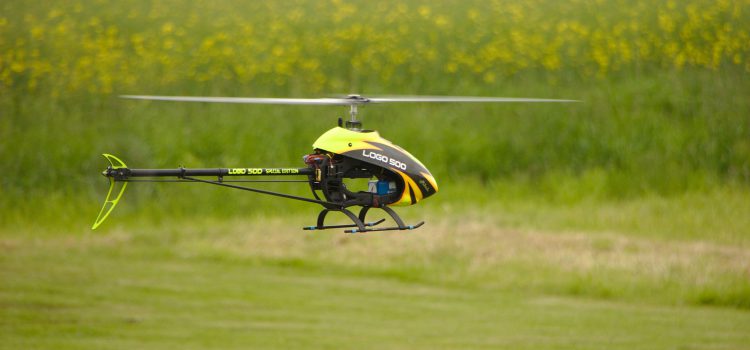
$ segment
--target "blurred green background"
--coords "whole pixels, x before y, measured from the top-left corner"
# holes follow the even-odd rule
[[[464,296],[444,299],[433,289],[426,298],[454,310],[460,318],[512,306],[520,315],[519,338],[481,338],[498,329],[466,326],[452,343],[417,326],[407,329],[422,336],[412,343],[382,337],[369,326],[392,327],[411,317],[439,330],[451,324],[437,322],[448,314],[436,310],[389,317],[377,311],[356,329],[363,334],[357,347],[474,347],[506,345],[517,347],[657,347],[720,344],[733,349],[749,344],[750,266],[750,1],[420,1],[384,2],[362,1],[89,1],[5,1],[0,6],[0,246],[2,334],[11,348],[45,346],[95,347],[98,340],[122,346],[147,344],[134,328],[136,343],[112,342],[120,317],[134,325],[159,323],[154,347],[169,347],[170,339],[202,340],[193,344],[227,346],[222,321],[244,325],[260,320],[208,312],[221,292],[195,286],[181,271],[228,272],[243,282],[266,284],[270,304],[304,298],[288,291],[305,276],[331,288],[364,278],[378,288],[392,288],[410,295],[419,288],[448,289]],[[101,153],[114,153],[133,168],[299,166],[316,138],[348,112],[341,107],[226,105],[119,100],[119,94],[291,97],[328,97],[350,93],[369,95],[465,95],[578,99],[578,104],[429,105],[372,105],[360,111],[366,126],[416,155],[436,176],[442,192],[403,213],[411,222],[426,218],[428,226],[409,234],[349,237],[337,232],[311,236],[297,229],[312,222],[317,210],[309,205],[186,184],[133,184],[99,233],[88,231],[106,193],[107,181],[98,174],[106,165]],[[684,333],[670,321],[634,320],[629,331],[645,337],[631,342],[573,341],[590,330],[624,316],[639,320],[631,309],[668,308],[666,319],[696,312],[728,333],[713,337],[704,324],[683,325]],[[297,330],[306,336],[288,338],[275,316],[261,322],[274,332],[233,345],[329,347],[347,340],[324,330]],[[194,324],[179,338],[179,317],[171,323],[158,318],[169,311],[152,302],[173,287],[193,290],[175,297],[174,302],[197,303]],[[357,315],[304,304],[276,308],[298,316],[279,317],[309,325],[299,314],[320,314],[333,326],[349,324]],[[570,321],[581,305],[595,316],[610,305],[614,313],[602,319],[582,317],[572,327],[535,339],[537,318]],[[109,289],[102,265],[120,272],[122,286],[164,284],[165,290]],[[379,300],[339,291],[330,295],[353,307]],[[224,281],[234,302],[258,300]],[[303,186],[272,185],[268,188],[303,195],[310,191]],[[399,298],[384,309],[406,309],[410,298]],[[54,314],[79,325],[68,329],[54,322]],[[253,270],[260,280],[248,280],[237,265]],[[89,308],[79,306],[85,296],[102,301]],[[211,323],[218,333],[188,332]],[[59,341],[71,332],[85,334],[79,340]],[[617,341],[617,325],[601,330]],[[655,342],[649,330],[670,334]],[[485,320],[508,326],[492,312]],[[177,272],[165,281],[160,269]],[[71,259],[78,268],[59,270]],[[133,259],[142,269],[124,267]],[[271,278],[281,272],[289,281]],[[484,301],[465,303],[463,297]]]

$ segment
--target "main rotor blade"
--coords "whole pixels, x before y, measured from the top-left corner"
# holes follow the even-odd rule
[[[120,98],[146,100],[170,101],[191,102],[226,103],[253,104],[275,104],[298,105],[340,105],[344,106],[356,104],[363,104],[368,101],[364,100],[347,98],[256,98],[234,97],[202,97],[180,96],[159,96],[137,95],[121,95]]]
[[[527,98],[486,97],[454,96],[383,96],[367,98],[371,103],[421,103],[419,102],[428,103],[564,103],[581,102],[577,100],[557,99]]]
[[[342,106],[363,105],[369,103],[564,103],[581,102],[577,100],[559,99],[527,98],[491,97],[451,96],[384,96],[368,98],[357,95],[351,95],[339,98],[267,98],[245,97],[212,97],[190,96],[164,96],[142,95],[121,95],[121,98],[145,100],[192,102],[225,103],[252,104],[275,104],[298,105],[338,105]]]

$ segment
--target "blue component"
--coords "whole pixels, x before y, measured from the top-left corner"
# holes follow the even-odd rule
[[[317,228],[317,226],[309,226],[304,229],[308,230],[316,230]]]
[[[380,195],[387,195],[389,192],[389,181],[379,180],[376,185],[377,189],[377,194]]]

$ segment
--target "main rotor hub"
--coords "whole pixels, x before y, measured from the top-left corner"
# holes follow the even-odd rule
[[[362,131],[362,123],[357,120],[358,109],[358,105],[362,105],[370,102],[370,100],[359,95],[351,94],[346,97],[347,100],[351,100],[350,107],[350,120],[346,122],[346,128],[353,131]]]

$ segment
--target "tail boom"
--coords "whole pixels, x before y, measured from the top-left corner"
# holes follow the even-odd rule
[[[109,179],[110,187],[102,208],[91,229],[97,229],[106,219],[113,210],[121,198],[131,178],[146,178],[173,177],[194,182],[204,182],[231,187],[237,186],[222,184],[222,179],[226,177],[245,176],[285,176],[290,175],[305,176],[314,175],[315,171],[311,168],[198,168],[190,169],[186,168],[166,169],[131,169],[121,160],[112,154],[102,154],[110,164],[101,174]],[[219,181],[204,181],[192,177],[217,177]],[[268,194],[272,193],[266,191],[243,188],[252,191]],[[117,184],[123,184],[120,188],[116,190]]]

